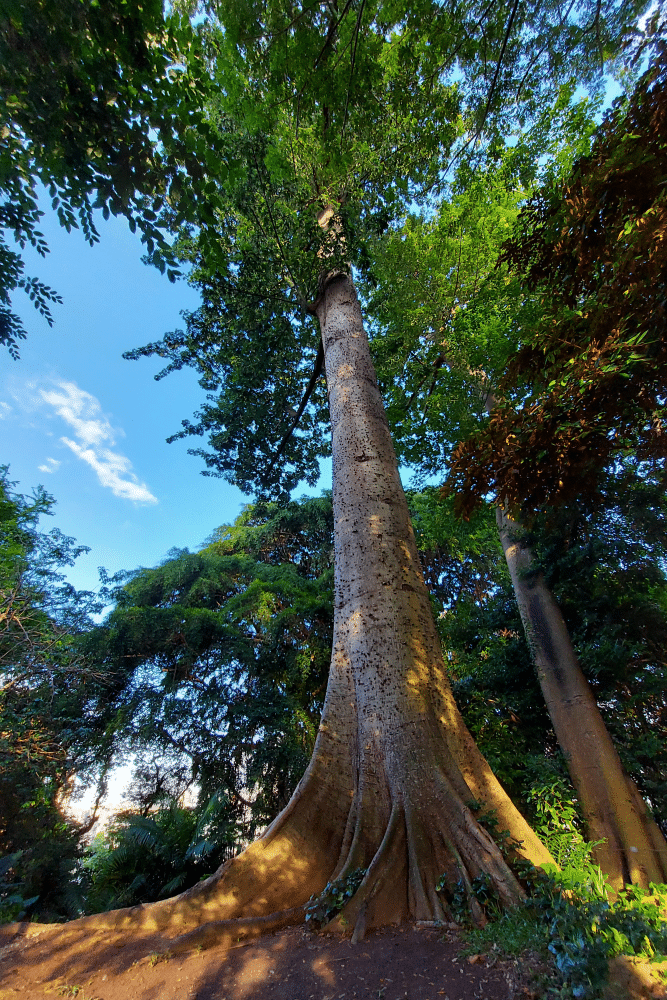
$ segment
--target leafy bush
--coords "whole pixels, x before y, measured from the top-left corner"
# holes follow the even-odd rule
[[[614,896],[599,868],[590,858],[595,845],[583,838],[577,800],[572,788],[559,772],[558,760],[533,762],[531,783],[527,796],[534,828],[551,852],[557,864],[538,869],[516,857],[506,831],[499,830],[496,817],[478,802],[470,802],[479,820],[492,835],[526,891],[525,904],[505,911],[490,888],[490,879],[483,873],[466,884],[461,880],[447,901],[451,914],[464,929],[467,954],[491,950],[513,956],[535,951],[550,961],[554,973],[543,996],[592,1000],[601,996],[607,976],[609,959],[622,954],[652,960],[667,954],[667,885],[651,885],[648,892],[634,886],[627,887]],[[471,902],[490,921],[483,927],[474,927],[471,918]]]
[[[527,802],[532,808],[533,818],[532,827],[548,848],[556,863],[556,867],[547,867],[562,890],[605,898],[607,894],[606,882],[598,866],[590,862],[593,849],[602,841],[588,842],[584,839],[577,801],[571,785],[555,772],[550,775],[545,774],[543,765],[541,779],[534,780],[526,795]]]
[[[229,803],[225,794],[217,794],[200,810],[187,809],[174,800],[146,815],[123,813],[112,826],[94,840],[82,865],[88,882],[86,911],[90,913],[165,898],[190,887],[209,875],[235,850],[233,821],[229,817]]]
[[[358,889],[366,874],[366,869],[356,869],[342,879],[338,879],[328,883],[320,894],[312,896],[307,906],[305,920],[312,923],[318,927],[322,927],[342,910]]]
[[[554,977],[545,995],[590,1000],[601,996],[607,976],[609,959],[619,955],[636,956],[650,960],[664,956],[667,951],[667,885],[651,885],[648,892],[634,886],[625,887],[614,900],[608,898],[606,886],[599,870],[583,853],[578,853],[578,869],[572,863],[563,871],[552,870],[547,873],[534,868],[528,878],[530,893],[523,906],[504,912],[497,921],[467,931],[466,952],[481,952],[492,949],[512,956],[529,950],[550,957],[554,967]],[[493,918],[494,908],[488,906],[483,893],[477,897],[487,916]],[[577,887],[575,874],[577,869],[581,876]],[[586,856],[594,846],[586,843]]]
[[[614,902],[592,893],[588,896],[567,895],[555,877],[549,876],[542,893],[528,902],[542,916],[542,920],[548,927],[548,949],[565,986],[569,988],[573,997],[585,999],[598,997],[606,979],[609,959],[618,955],[632,955],[650,959],[667,952],[667,921],[664,916],[667,903],[667,886],[651,885],[648,893],[632,885],[622,890]]]

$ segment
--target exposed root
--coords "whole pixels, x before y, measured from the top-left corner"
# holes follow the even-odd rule
[[[211,877],[173,898],[83,917],[63,925],[30,925],[27,936],[52,933],[60,938],[100,932],[141,937],[164,933],[193,941],[201,934],[201,940],[247,936],[255,926],[260,933],[285,925],[279,921],[297,922],[302,919],[304,905],[313,894],[320,892],[330,877],[333,857],[338,857],[353,786],[350,753],[345,732],[322,726],[318,739],[321,754],[315,753],[307,771],[288,805],[261,838],[226,863]]]
[[[435,887],[440,873],[435,871],[432,861],[434,853],[434,845],[431,838],[426,833],[413,808],[408,802],[405,813],[406,835],[408,854],[408,894],[410,910],[415,919],[424,920],[438,919],[441,913],[439,901],[436,909],[434,905]],[[428,891],[433,886],[433,895]]]
[[[350,924],[353,928],[353,938],[355,942],[363,939],[367,928],[383,923],[398,923],[407,918],[406,900],[401,897],[400,885],[404,878],[405,864],[405,830],[402,804],[397,802],[393,807],[383,838],[357,891],[336,920],[331,922],[343,931]]]
[[[478,823],[469,807],[464,804],[441,772],[436,772],[429,783],[421,786],[418,794],[412,789],[395,795],[389,818],[380,843],[370,861],[361,846],[368,843],[363,821],[363,811],[355,801],[351,807],[347,833],[348,857],[337,862],[335,877],[340,880],[366,863],[369,867],[358,889],[339,914],[326,925],[326,930],[344,934],[352,931],[352,942],[362,941],[367,929],[389,923],[399,923],[406,920],[445,921],[449,915],[446,904],[435,889],[443,871],[452,889],[459,880],[464,884],[471,914],[476,923],[484,925],[486,918],[473,890],[473,878],[488,875],[499,901],[505,905],[515,905],[525,895],[497,846],[485,829]],[[372,815],[376,823],[379,809]]]
[[[306,903],[331,880],[344,878],[359,867],[368,869],[357,891],[325,929],[351,935],[354,943],[361,941],[369,928],[411,920],[444,922],[449,914],[435,887],[443,871],[452,887],[461,879],[466,887],[469,907],[475,922],[484,924],[484,912],[475,897],[471,880],[482,874],[488,875],[500,901],[507,904],[517,903],[523,893],[494,842],[453,789],[438,768],[416,792],[411,781],[404,780],[405,791],[395,792],[382,837],[378,836],[378,821],[389,793],[389,781],[364,797],[360,789],[348,800],[347,815],[338,817],[344,835],[332,840],[331,834],[318,841],[313,830],[306,838],[298,808],[288,810],[263,838],[226,864],[212,878],[172,899],[83,918],[64,925],[31,925],[20,930],[27,936],[44,933],[64,938],[112,932],[120,941],[162,935],[169,952],[178,953],[214,946],[231,948],[245,941],[305,920]]]
[[[208,922],[176,938],[169,941],[169,952],[175,954],[196,950],[203,950],[213,946],[222,947],[232,947],[241,942],[245,942],[267,933],[304,922],[306,907],[301,906],[260,917],[238,918],[232,920]]]

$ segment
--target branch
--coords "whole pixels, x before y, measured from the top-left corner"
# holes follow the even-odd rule
[[[355,28],[354,37],[354,43],[351,60],[350,76],[347,91],[343,122],[341,132],[341,147],[342,145],[342,140],[346,125],[350,97],[354,70],[355,66],[357,47],[364,8],[366,0],[362,0]]]
[[[525,83],[532,68],[538,61],[548,47],[548,43],[545,44],[530,61],[527,69],[518,87],[515,100],[518,102]],[[557,30],[561,29],[566,20],[567,20],[576,0],[573,0],[557,26]]]
[[[404,405],[403,412],[407,414],[411,408],[417,396],[431,375],[432,375],[434,380],[441,366],[446,363],[447,359],[446,355],[440,354],[428,368],[426,373],[412,393],[408,401]]]
[[[263,39],[270,39],[267,49],[270,48],[273,41],[285,33],[307,14],[319,8],[320,6],[320,0],[316,0],[316,2],[310,6],[302,8],[282,29],[271,32],[263,32],[258,35],[252,36],[247,36],[247,41],[259,41]]]
[[[300,291],[299,285],[292,273],[289,262],[281,241],[275,221],[272,214],[270,202],[264,180],[262,171],[258,162],[254,147],[252,154],[263,191],[264,203],[266,207],[276,243],[278,247],[286,272],[294,288],[300,303],[303,304],[304,299]],[[252,205],[250,205],[250,210],[260,231],[266,239],[267,236],[256,214]]]
[[[588,33],[594,30],[599,54],[600,58],[601,70],[604,70],[604,53],[602,43],[600,36],[600,17],[602,0],[597,0],[595,15],[592,22],[584,29],[584,33]]]
[[[349,9],[352,4],[353,0],[348,0],[341,15],[334,23],[330,25],[324,44],[313,65],[313,71],[316,69],[321,59],[331,44],[337,29],[340,25],[345,17]]]
[[[482,120],[477,133],[481,134],[489,112],[493,95],[498,78],[500,69],[512,28],[519,4],[519,0],[514,0],[514,4],[511,12],[501,50],[497,63],[494,76],[489,93],[486,106]]]
[[[324,352],[322,342],[320,341],[312,375],[307,386],[298,410],[289,428],[283,437],[271,463],[267,471],[267,474],[272,471],[276,463],[283,453],[286,446],[297,426],[311,396],[322,369],[324,360]]]

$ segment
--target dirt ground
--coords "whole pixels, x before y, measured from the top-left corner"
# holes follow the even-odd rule
[[[445,932],[431,928],[410,926],[382,929],[355,945],[340,938],[316,935],[299,925],[230,949],[215,948],[173,957],[163,950],[164,939],[144,939],[120,946],[101,937],[73,940],[47,934],[30,938],[0,933],[0,1000],[52,997],[76,997],[80,1000],[371,1000],[515,1000],[536,996],[525,983],[519,963],[497,961],[490,956],[459,957],[460,944],[455,931]]]

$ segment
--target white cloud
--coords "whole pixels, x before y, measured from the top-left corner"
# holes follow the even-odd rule
[[[81,389],[73,382],[62,382],[58,384],[62,393],[39,391],[41,398],[53,407],[59,415],[74,429],[76,436],[83,445],[98,446],[104,442],[115,443],[114,432],[107,418],[102,415],[99,401],[95,397]]]
[[[62,437],[61,440],[81,459],[89,464],[95,471],[101,484],[105,487],[110,488],[114,495],[140,502],[157,502],[156,497],[152,495],[146,485],[139,483],[136,477],[131,472],[131,462],[124,456],[106,449],[96,451],[92,448],[84,448],[68,438]]]
[[[39,470],[45,473],[53,473],[57,471],[61,464],[61,462],[49,457],[46,460],[45,464],[37,466]]]
[[[11,406],[4,401],[0,401],[0,419],[4,419],[11,411]]]
[[[93,468],[102,486],[110,489],[115,496],[143,503],[156,503],[157,499],[150,491],[145,483],[141,483],[132,471],[132,464],[127,457],[110,449],[109,445],[115,445],[117,435],[123,435],[123,431],[114,431],[107,417],[103,415],[99,401],[95,397],[81,389],[73,382],[58,382],[56,391],[38,390],[42,400],[54,408],[55,412],[73,429],[76,440],[65,437],[59,438],[75,455]]]

